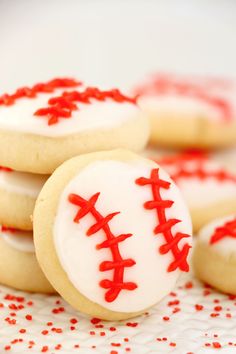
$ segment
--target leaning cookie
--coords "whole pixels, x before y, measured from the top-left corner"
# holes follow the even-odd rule
[[[193,264],[196,275],[198,277],[203,281],[209,284],[223,292],[236,295],[236,271],[235,273],[236,265],[236,216],[231,215],[221,219],[217,219],[213,221],[200,230],[195,246],[193,254]]]
[[[0,166],[0,211],[1,209],[0,218],[0,223],[6,226],[15,228],[23,230],[32,230],[32,221],[31,219],[33,212],[36,199],[43,185],[49,176],[45,175],[40,175],[28,173],[13,171],[12,169]]]
[[[158,159],[158,163],[169,173],[180,189],[189,208],[192,219],[194,231],[198,231],[201,227],[213,219],[231,214],[236,211],[236,174],[219,163],[209,158],[206,154],[194,152],[186,152]]]
[[[24,291],[46,293],[54,293],[55,291],[45,277],[38,264],[35,254],[33,240],[33,236],[31,232],[21,231],[1,226],[0,227],[0,283],[4,285],[9,286]]]
[[[112,151],[93,153],[71,159],[58,168],[45,184],[37,200],[33,218],[34,226],[34,238],[37,258],[48,279],[59,293],[75,308],[85,313],[108,320],[117,320],[129,318],[142,313],[163,298],[174,286],[180,274],[189,270],[188,259],[191,240],[191,223],[188,211],[178,189],[165,172],[153,161],[145,159],[126,150],[114,150]]]
[[[126,96],[117,89],[109,90],[102,90],[92,87],[85,87],[80,83],[72,79],[55,79],[45,83],[37,84],[30,88],[26,87],[20,88],[13,94],[0,96],[0,164],[20,171],[44,174],[50,174],[64,161],[74,156],[85,153],[102,150],[106,150],[119,147],[128,148],[134,151],[139,151],[144,147],[149,137],[149,125],[147,119],[137,105],[135,98]]]
[[[161,146],[183,148],[190,147],[213,148],[231,146],[235,144],[236,138],[236,84],[233,80],[220,79],[208,77],[200,77],[165,74],[158,74],[153,76],[142,85],[135,89],[135,93],[139,95],[138,103],[144,111],[149,117],[151,128],[151,135],[150,139],[151,143]]]

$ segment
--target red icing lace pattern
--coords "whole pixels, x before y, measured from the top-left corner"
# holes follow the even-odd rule
[[[161,194],[161,189],[169,190],[170,186],[170,182],[168,182],[159,178],[159,169],[153,169],[149,178],[141,177],[136,180],[136,184],[140,186],[151,186],[153,200],[145,202],[144,207],[148,210],[155,210],[157,215],[158,223],[154,230],[154,235],[162,234],[166,242],[166,243],[159,247],[159,253],[163,255],[171,252],[174,259],[169,265],[167,271],[170,272],[174,271],[178,268],[185,272],[189,272],[189,266],[187,260],[188,253],[191,246],[185,243],[180,250],[179,246],[179,242],[184,238],[188,238],[189,235],[179,232],[174,235],[172,229],[173,226],[180,222],[180,220],[172,218],[173,219],[168,219],[166,215],[166,209],[171,207],[174,202],[170,200],[163,200]]]
[[[93,87],[89,87],[84,90],[80,92],[76,91],[68,92],[63,92],[60,96],[49,99],[48,102],[49,106],[45,108],[40,108],[33,114],[40,117],[44,117],[48,118],[48,125],[52,125],[57,124],[60,118],[67,119],[71,117],[73,111],[79,110],[78,103],[91,104],[92,99],[99,101],[105,101],[106,99],[110,99],[116,102],[122,103],[127,102],[135,104],[136,102],[136,98],[131,98],[124,95],[117,89],[115,89],[108,91],[102,91],[97,88]]]
[[[220,182],[228,181],[236,183],[236,176],[221,168],[215,171],[209,171],[204,167],[204,163],[207,162],[207,154],[188,154],[182,153],[184,154],[173,155],[175,156],[166,157],[157,161],[158,160],[153,160],[157,162],[162,166],[172,166],[170,165],[176,166],[176,172],[171,172],[171,178],[176,182],[182,178],[192,178],[196,177],[201,180],[205,180],[211,178],[212,178]],[[190,169],[186,168],[185,163],[189,162],[195,162],[196,164],[195,169]]]
[[[155,76],[151,82],[137,89],[137,93],[140,95],[151,94],[153,93],[158,95],[175,94],[182,96],[186,96],[197,99],[206,103],[213,107],[219,111],[223,120],[227,121],[231,121],[233,117],[232,108],[229,102],[223,97],[215,95],[210,93],[212,87],[216,86],[224,88],[225,87],[229,87],[226,82],[212,79],[201,83],[188,80],[181,79],[168,75],[161,74]]]
[[[77,86],[81,85],[81,82],[79,82],[73,79],[69,78],[56,78],[54,79],[49,81],[45,83],[40,83],[36,84],[32,87],[22,87],[18,89],[12,94],[4,94],[0,96],[0,105],[3,105],[8,106],[14,104],[16,100],[23,98],[35,98],[40,93],[51,93],[58,89],[77,87]]]
[[[232,219],[234,220],[228,221],[223,225],[219,227],[216,228],[213,235],[212,235],[210,240],[210,244],[213,244],[218,242],[223,239],[223,238],[228,237],[236,238],[236,218]]]
[[[9,167],[1,166],[0,166],[0,171],[8,172],[12,172],[14,170],[10,168]]]
[[[105,289],[108,289],[105,294],[105,300],[108,302],[113,302],[122,290],[127,290],[131,291],[137,289],[137,284],[133,282],[124,282],[124,274],[125,268],[134,266],[137,263],[132,259],[123,259],[120,253],[119,247],[119,243],[124,241],[128,238],[132,236],[132,234],[122,234],[116,237],[111,230],[109,223],[119,212],[115,212],[107,215],[106,217],[102,216],[96,208],[95,205],[99,197],[100,193],[96,193],[88,200],[87,200],[76,194],[70,194],[68,198],[69,202],[80,207],[73,221],[77,223],[85,216],[90,213],[96,221],[87,231],[87,236],[90,236],[101,230],[103,231],[106,238],[104,242],[96,245],[96,249],[99,250],[105,248],[109,248],[112,256],[112,261],[103,261],[99,266],[99,271],[103,272],[106,271],[113,270],[113,280],[104,279],[100,282],[100,286]]]

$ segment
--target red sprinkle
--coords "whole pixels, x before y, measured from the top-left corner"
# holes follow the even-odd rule
[[[197,304],[196,303],[195,308],[197,311],[202,311],[204,308],[204,306],[202,305]]]

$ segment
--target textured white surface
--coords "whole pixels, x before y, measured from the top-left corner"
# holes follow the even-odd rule
[[[6,351],[10,353],[41,353],[44,346],[48,346],[48,350],[44,349],[47,354],[55,353],[114,354],[132,353],[137,354],[151,354],[158,353],[185,354],[236,353],[236,335],[236,302],[234,298],[216,292],[209,288],[204,287],[197,281],[190,276],[185,276],[180,281],[174,292],[167,297],[147,314],[131,320],[113,323],[103,321],[93,325],[88,318],[75,311],[58,297],[27,294],[0,287],[0,353],[5,353],[5,346],[11,345],[11,349]],[[20,301],[4,299],[7,294],[25,297]],[[25,305],[23,309],[15,310],[13,305]],[[213,342],[219,343],[223,346],[219,349],[213,347]],[[7,318],[16,319],[16,324],[9,324]],[[203,305],[203,310],[196,310],[195,305]],[[14,339],[21,339],[24,341],[11,344]],[[25,315],[32,315],[32,320],[27,320]],[[78,323],[72,324],[70,319],[76,319]],[[51,312],[63,307],[63,312],[57,311]],[[26,329],[26,333],[20,333],[20,329]],[[55,349],[58,344],[62,345],[61,349]],[[169,316],[169,320],[163,320],[165,316]],[[48,330],[48,334],[42,334],[44,330]],[[51,326],[47,326],[47,322],[52,322]],[[168,338],[161,341],[156,338]],[[173,347],[170,342],[177,345]],[[32,305],[28,301],[33,301]],[[79,348],[74,346],[79,344]],[[71,330],[72,325],[75,329]]]

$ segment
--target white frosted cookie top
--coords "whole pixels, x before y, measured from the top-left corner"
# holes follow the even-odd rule
[[[211,161],[207,157],[193,154],[184,153],[182,154],[177,154],[170,157],[164,158],[158,160],[160,164],[170,175],[179,187],[185,200],[190,208],[194,208],[205,207],[205,206],[220,202],[228,201],[236,198],[236,175],[227,170],[220,164],[215,161]]]
[[[173,288],[181,270],[188,271],[188,256],[191,240],[188,235],[191,235],[191,223],[189,215],[178,189],[163,170],[158,170],[158,165],[151,161],[143,160],[124,162],[116,160],[105,160],[91,163],[84,168],[70,181],[61,194],[54,225],[54,241],[57,254],[61,264],[69,279],[77,290],[92,301],[113,311],[130,312],[142,310],[151,306],[157,302]]]
[[[236,253],[236,215],[229,216],[217,219],[208,224],[200,230],[197,240],[199,242],[203,242],[209,245],[208,246],[219,253],[227,255],[234,254]]]
[[[98,129],[107,129],[119,126],[128,121],[136,118],[141,114],[139,109],[135,103],[135,98],[129,98],[116,89],[108,91],[100,90],[97,88],[85,87],[71,79],[56,79],[44,84],[38,84],[30,88],[24,88],[17,90],[14,94],[0,96],[0,129],[4,130],[17,131],[39,135],[53,137],[69,135]]]
[[[140,95],[139,102],[140,107],[152,114],[159,114],[159,117],[164,117],[167,115],[183,116],[199,118],[202,117],[209,119],[225,122],[229,122],[235,118],[236,106],[236,86],[233,81],[206,77],[183,76],[179,75],[161,74],[157,74],[152,77],[141,85],[134,91]]]
[[[15,171],[8,168],[2,167],[0,165],[0,188],[8,192],[12,193],[25,195],[33,198],[37,197],[48,177],[47,175],[41,175],[21,172]]]
[[[35,250],[33,240],[33,236],[32,232],[24,231],[6,227],[2,226],[0,226],[1,237],[12,247],[20,251],[28,253],[32,253],[36,251]]]

